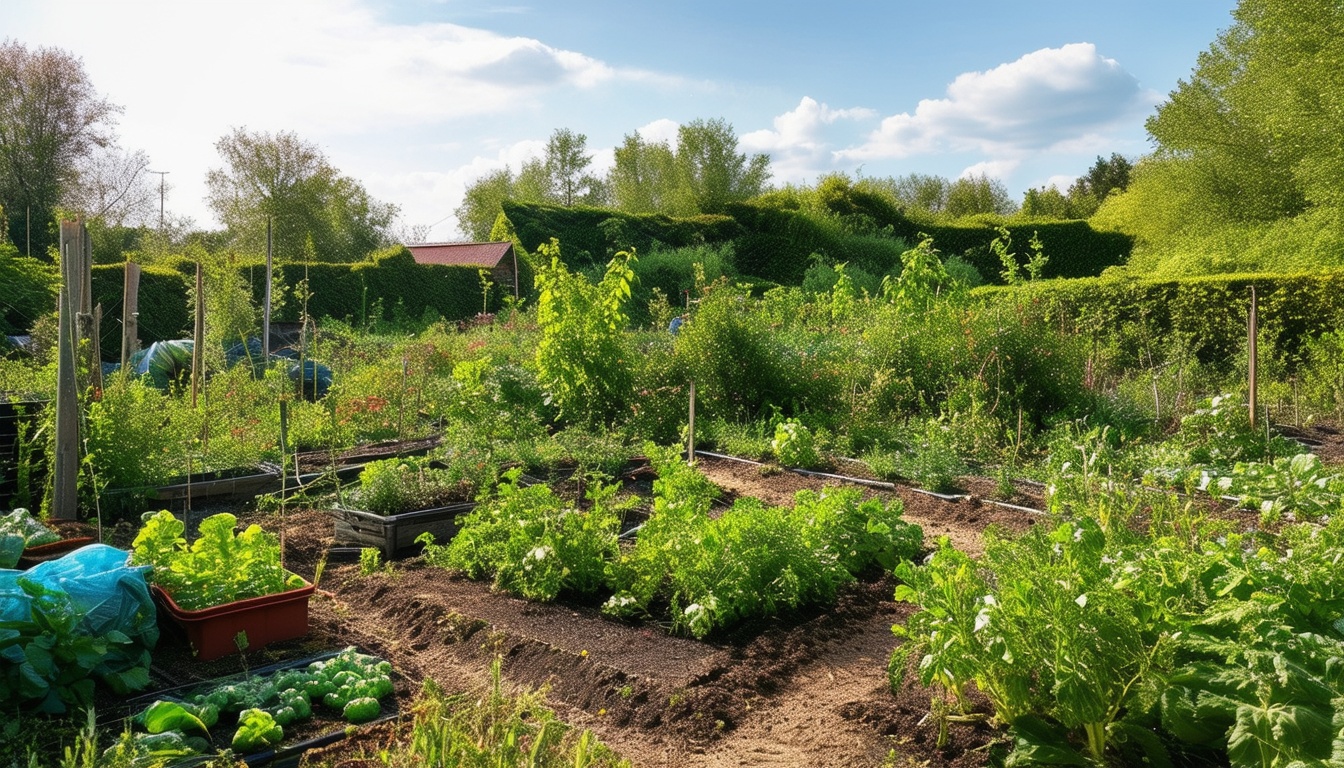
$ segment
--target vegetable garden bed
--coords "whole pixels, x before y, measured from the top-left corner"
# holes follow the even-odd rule
[[[335,542],[340,545],[378,548],[386,559],[418,551],[417,538],[428,532],[437,541],[447,542],[457,532],[457,516],[475,508],[475,503],[461,503],[392,515],[380,515],[369,511],[337,507],[332,509]]]

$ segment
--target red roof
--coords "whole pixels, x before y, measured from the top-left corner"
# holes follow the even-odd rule
[[[512,267],[512,242],[503,242],[471,243],[431,243],[410,245],[406,246],[417,263],[424,264],[477,267],[491,269],[498,267],[508,257],[507,266]]]

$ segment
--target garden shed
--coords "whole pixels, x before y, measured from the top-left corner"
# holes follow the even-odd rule
[[[491,279],[504,290],[512,289],[517,294],[517,259],[511,241],[475,243],[468,242],[411,244],[406,246],[417,264],[471,267],[488,270],[491,274]]]

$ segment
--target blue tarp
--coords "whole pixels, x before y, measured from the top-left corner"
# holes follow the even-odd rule
[[[146,566],[127,566],[129,553],[103,544],[91,544],[55,560],[41,563],[28,571],[0,570],[0,701],[33,702],[43,712],[63,712],[68,705],[88,705],[94,678],[102,681],[121,695],[149,684],[150,651],[159,638],[155,607],[145,579]]]

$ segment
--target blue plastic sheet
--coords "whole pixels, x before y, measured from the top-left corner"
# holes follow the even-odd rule
[[[146,566],[127,566],[129,553],[103,544],[91,544],[55,560],[44,562],[25,572],[0,569],[0,702],[35,700],[40,711],[61,712],[69,705],[87,705],[96,678],[122,694],[147,686],[150,652],[159,638],[155,606],[145,579]]]

